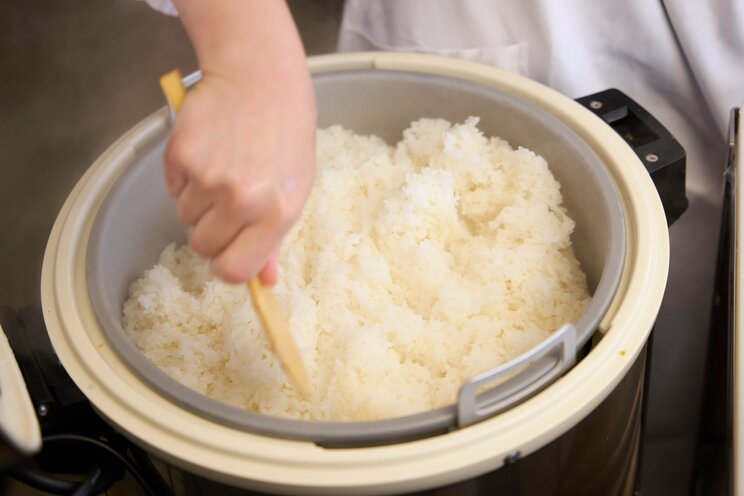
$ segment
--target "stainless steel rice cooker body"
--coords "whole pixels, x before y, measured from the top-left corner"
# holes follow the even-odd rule
[[[581,320],[565,327],[514,366],[523,368],[515,377],[476,397],[477,388],[494,380],[494,373],[470,381],[460,392],[459,404],[402,418],[371,422],[303,422],[247,412],[209,399],[177,383],[151,363],[131,344],[121,326],[121,310],[129,284],[154,263],[165,244],[183,239],[183,229],[163,185],[161,166],[168,114],[160,112],[145,120],[104,154],[73,191],[55,225],[45,257],[42,294],[51,339],[70,374],[103,415],[158,454],[193,471],[234,484],[269,489],[280,487],[318,491],[363,492],[374,486],[401,489],[428,487],[499,467],[508,451],[530,452],[575,424],[605,397],[641,351],[660,303],[668,265],[668,242],[663,211],[648,176],[631,150],[595,117],[570,100],[529,80],[475,64],[429,56],[396,54],[360,54],[319,57],[312,61],[319,107],[319,127],[339,123],[359,133],[373,133],[395,143],[408,123],[422,117],[440,117],[456,122],[473,115],[481,117],[480,129],[487,135],[495,135],[544,155],[561,186],[565,204],[577,227],[572,240],[594,298]],[[573,366],[576,352],[598,329],[604,337],[589,355],[549,388],[538,391]],[[557,390],[576,389],[576,381],[596,389],[572,405],[548,397]],[[420,466],[427,461],[437,466],[444,459],[479,445],[479,454],[441,470]],[[636,332],[621,337],[614,320],[634,304],[633,318],[624,317]],[[621,352],[596,364],[597,350],[623,342]],[[556,411],[552,419],[541,419],[534,409],[547,407]],[[612,366],[582,379],[582,368]],[[517,435],[516,425],[530,423],[530,432]],[[338,451],[328,446],[348,446]],[[388,446],[358,447],[384,443]]]

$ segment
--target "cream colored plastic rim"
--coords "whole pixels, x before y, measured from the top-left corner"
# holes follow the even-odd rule
[[[147,118],[112,145],[84,175],[66,201],[53,228],[45,254],[42,277],[42,299],[46,323],[54,346],[67,371],[101,414],[152,453],[188,471],[231,485],[267,491],[307,494],[385,494],[419,490],[464,480],[501,467],[506,456],[517,449],[525,456],[550,442],[579,422],[611,392],[632,365],[644,345],[659,309],[667,279],[669,243],[663,208],[648,173],[630,148],[605,124],[570,99],[542,85],[510,73],[474,63],[432,56],[394,53],[333,54],[310,59],[309,66],[314,73],[367,69],[413,71],[451,76],[495,87],[533,102],[562,120],[587,142],[610,169],[624,204],[628,237],[626,266],[617,296],[601,326],[606,336],[586,358],[548,389],[528,401],[489,420],[458,431],[418,441],[382,447],[350,449],[324,449],[313,444],[265,437],[240,431],[200,417],[161,397],[133,374],[109,346],[88,300],[85,273],[86,247],[94,217],[104,195],[119,173],[134,160],[136,152],[165,130],[166,114],[163,110]]]

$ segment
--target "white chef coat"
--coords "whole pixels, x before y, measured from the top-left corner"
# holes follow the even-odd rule
[[[671,266],[667,292],[656,324],[648,412],[646,456],[650,462],[670,460],[674,467],[657,467],[657,471],[668,470],[666,480],[657,483],[667,495],[670,487],[689,488],[701,401],[719,227],[726,130],[731,107],[740,106],[744,93],[744,1],[730,0],[564,0],[560,1],[542,0],[347,0],[338,42],[339,51],[394,50],[433,53],[479,61],[527,76],[574,98],[616,87],[638,101],[672,132],[687,151],[687,190],[690,208],[671,229]]]
[[[178,12],[173,4],[170,0],[145,0],[150,7],[163,13],[169,15],[173,16],[177,16]]]
[[[513,71],[550,86],[574,98],[617,86],[645,106],[685,144],[692,161],[708,161],[710,150],[720,148],[730,109],[744,97],[744,2],[732,0],[718,1],[581,0],[551,1],[547,0],[505,1],[471,0],[347,0],[338,42],[339,51],[390,50],[434,53],[479,61]],[[698,167],[689,168],[690,188],[699,193],[719,193],[719,177],[711,178]]]

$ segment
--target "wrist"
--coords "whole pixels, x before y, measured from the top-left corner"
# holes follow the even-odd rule
[[[254,77],[258,73],[276,77],[298,76],[305,69],[305,53],[288,7],[283,0],[218,0],[210,3],[199,0],[175,0],[184,25],[195,50],[199,66],[205,74],[229,78]]]

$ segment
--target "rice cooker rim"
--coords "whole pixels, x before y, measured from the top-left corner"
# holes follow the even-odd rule
[[[66,202],[54,226],[44,260],[42,279],[42,299],[53,345],[73,378],[102,414],[134,438],[176,463],[217,479],[254,487],[323,487],[325,491],[340,487],[347,492],[366,487],[420,487],[421,481],[434,482],[499,467],[504,454],[518,448],[525,455],[575,424],[608,394],[638,354],[650,330],[663,294],[668,266],[668,235],[660,202],[648,175],[630,149],[616,136],[596,128],[593,114],[579,111],[574,102],[538,84],[515,75],[477,64],[423,55],[372,53],[323,56],[309,60],[314,73],[361,68],[431,72],[503,87],[560,115],[605,158],[624,165],[615,169],[615,179],[622,187],[629,233],[627,247],[633,256],[625,271],[618,292],[625,297],[615,299],[601,326],[609,332],[592,354],[544,393],[504,414],[471,427],[432,438],[376,448],[344,449],[343,464],[339,452],[300,442],[265,437],[233,430],[193,416],[149,391],[118,362],[114,353],[106,347],[88,303],[81,297],[80,254],[75,241],[90,231],[90,214],[97,200],[85,194],[102,181],[112,180],[112,168],[103,168],[104,163],[130,159],[150,134],[163,132],[165,113],[153,115],[116,142],[84,176]],[[539,409],[546,397],[561,392],[574,398],[576,390],[592,385],[599,390],[569,403],[553,398],[550,419],[540,419]],[[483,434],[499,430],[498,445],[467,457],[467,463],[450,462],[444,470],[441,462],[454,452],[462,453],[476,445],[492,444],[497,439]],[[613,365],[612,374],[598,370],[576,387],[573,380],[591,368],[605,369]],[[411,466],[410,457],[416,453],[434,464],[427,468]],[[382,466],[411,469],[385,476],[370,466]],[[529,434],[515,427],[522,416],[533,419]],[[606,356],[602,365],[597,362],[606,350],[619,345],[623,348],[617,357]],[[122,392],[134,393],[139,406],[147,405],[152,408],[132,408]],[[242,449],[235,446],[234,436],[245,437]],[[614,328],[628,326],[636,332],[613,332]],[[267,453],[268,446],[283,452],[281,456]],[[359,478],[346,478],[356,468]],[[246,465],[264,469],[245,471]],[[194,436],[212,431],[210,436]],[[212,453],[207,463],[204,453]],[[385,463],[378,458],[384,452]],[[535,425],[541,426],[536,437]]]

